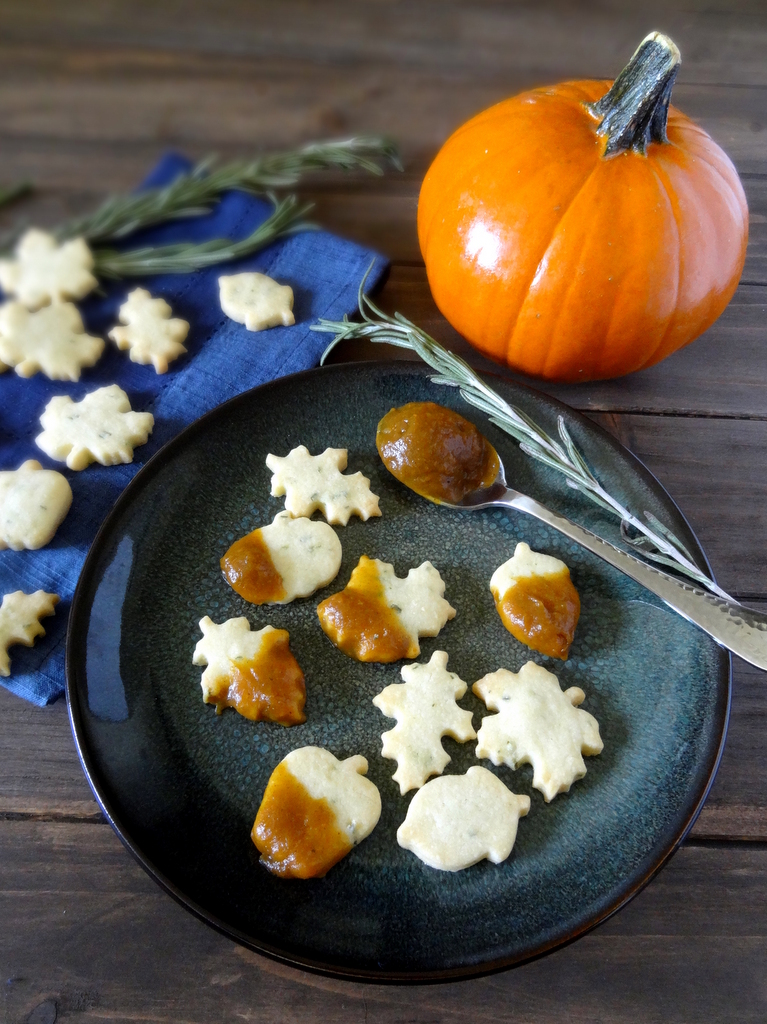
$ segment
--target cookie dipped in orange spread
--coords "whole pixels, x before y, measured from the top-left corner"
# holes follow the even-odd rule
[[[436,636],[455,611],[443,597],[445,586],[438,571],[427,561],[409,571],[407,578],[397,578],[393,565],[362,555],[345,589],[325,599],[316,609],[323,630],[340,650],[359,661],[388,663],[402,659],[417,657],[420,652],[419,636]]]
[[[580,598],[571,580],[568,567],[558,559],[531,550],[527,544],[519,543],[512,558],[499,567],[492,576],[490,585],[500,617],[507,629],[521,642],[532,649],[549,656],[567,660],[580,613]]]
[[[261,862],[275,875],[285,878],[315,878],[323,876],[376,827],[381,811],[380,795],[375,785],[363,777],[368,767],[366,759],[358,754],[341,762],[324,748],[304,747],[290,752],[274,770],[268,783],[251,832],[252,840],[261,854]]]
[[[436,503],[446,502],[455,504],[473,490],[491,485],[498,474],[500,463],[494,448],[473,424],[452,410],[431,402],[413,402],[391,410],[378,422],[376,444],[381,459],[395,478],[420,495]]]
[[[230,619],[218,626],[207,616],[200,621],[203,637],[196,646],[192,663],[207,666],[201,678],[204,702],[214,704],[219,714],[228,706],[252,721],[267,720],[287,726],[303,723],[306,719],[303,712],[306,696],[304,674],[289,648],[288,631],[268,626],[251,633],[249,621],[244,617]]]

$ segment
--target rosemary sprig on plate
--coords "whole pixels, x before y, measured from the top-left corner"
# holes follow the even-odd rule
[[[166,186],[147,189],[140,192],[110,197],[92,213],[61,225],[55,233],[60,240],[82,237],[92,246],[121,239],[142,228],[176,219],[204,215],[225,191],[236,190],[259,194],[294,185],[307,172],[325,169],[361,169],[379,175],[383,173],[382,165],[388,162],[401,169],[396,147],[387,139],[375,136],[360,136],[341,141],[312,143],[295,150],[266,154],[251,160],[239,160],[216,167],[214,158],[207,158],[187,173],[181,174]]]
[[[573,441],[563,417],[558,418],[558,438],[552,437],[522,411],[506,402],[498,393],[488,386],[464,360],[444,348],[429,335],[399,313],[389,316],[383,312],[362,292],[367,274],[360,285],[358,300],[362,322],[322,320],[311,329],[335,335],[323,354],[322,363],[338,342],[363,338],[412,350],[436,372],[431,378],[434,383],[458,388],[463,399],[486,414],[493,423],[516,440],[524,453],[562,474],[570,486],[579,491],[604,510],[620,518],[622,538],[646,558],[675,570],[711,592],[727,600],[734,600],[695,565],[689,552],[680,540],[653,515],[645,510],[643,522],[602,487]]]
[[[305,230],[314,230],[316,226],[303,220],[313,204],[301,204],[293,194],[279,201],[273,199],[275,206],[273,213],[250,235],[238,242],[224,237],[199,243],[177,243],[121,251],[112,249],[98,248],[93,250],[95,264],[94,271],[97,277],[111,279],[167,273],[184,273],[243,257],[264,248],[277,239]]]

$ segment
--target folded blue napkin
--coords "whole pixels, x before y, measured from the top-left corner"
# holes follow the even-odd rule
[[[38,459],[45,468],[55,468],[68,477],[73,493],[73,505],[50,545],[36,551],[0,550],[0,595],[20,589],[28,593],[40,589],[61,595],[55,615],[41,620],[47,635],[37,639],[33,648],[11,646],[11,675],[0,680],[8,689],[42,707],[64,693],[64,661],[67,618],[75,587],[89,546],[116,498],[145,462],[186,425],[229,398],[272,379],[316,366],[329,337],[309,330],[319,317],[339,319],[356,309],[358,285],[371,261],[376,261],[365,287],[373,289],[387,268],[382,256],[323,231],[306,231],[281,240],[249,258],[184,275],[163,275],[109,285],[106,296],[90,297],[80,304],[88,332],[102,336],[118,322],[118,309],[131,289],[141,285],[170,303],[174,315],[190,321],[186,355],[171,364],[167,374],[157,375],[152,367],[134,364],[110,342],[94,368],[85,369],[78,384],[48,380],[42,373],[24,381],[11,371],[0,374],[0,469],[16,469],[26,459]],[[48,458],[34,443],[41,413],[52,396],[66,394],[78,401],[88,392],[115,382],[129,395],[132,409],[152,411],[156,422],[148,443],[136,449],[132,464],[109,467],[94,464],[78,473]],[[255,334],[227,318],[220,309],[217,276],[246,270],[260,271],[293,288],[295,326],[274,328]],[[239,239],[249,235],[271,212],[271,204],[240,192],[230,192],[209,215],[177,221],[132,235],[125,247],[226,237]],[[163,158],[144,183],[144,187],[166,184],[191,166],[185,158],[172,154]]]

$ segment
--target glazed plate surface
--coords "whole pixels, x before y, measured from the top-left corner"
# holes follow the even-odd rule
[[[68,697],[73,731],[88,779],[115,830],[148,871],[189,909],[237,941],[289,963],[348,977],[408,981],[447,980],[507,967],[573,938],[617,909],[657,870],[693,823],[716,771],[726,730],[730,692],[730,658],[717,644],[626,577],[547,527],[512,511],[459,512],[430,504],[398,484],[379,461],[374,444],[376,423],[392,406],[429,399],[455,408],[478,425],[502,456],[509,484],[616,542],[619,527],[549,470],[534,463],[452,389],[433,384],[419,364],[335,365],[276,381],[234,399],[190,426],[151,460],[121,496],[88,555],[72,609],[67,652]],[[515,849],[504,864],[481,863],[457,874],[435,871],[398,846],[395,835],[414,793],[402,797],[391,777],[397,765],[381,757],[381,734],[395,725],[372,705],[372,697],[400,677],[400,665],[360,665],[335,649],[319,627],[315,605],[343,587],[362,553],[393,563],[399,577],[428,558],[440,571],[456,615],[437,638],[421,641],[421,663],[437,649],[449,652],[449,668],[470,683],[501,666],[516,671],[531,657],[558,675],[563,689],[576,684],[587,693],[583,707],[599,721],[605,751],[587,761],[588,774],[548,805],[532,786],[530,765],[514,771],[483,761],[511,790],[531,796],[531,813],[520,821]],[[329,446],[349,448],[349,472],[363,471],[381,500],[382,517],[335,528],[343,544],[343,565],[335,581],[312,597],[283,606],[250,606],[227,587],[218,561],[233,540],[271,521],[284,502],[271,496],[267,452],[283,455],[301,443],[315,455]],[[371,835],[321,880],[285,882],[263,869],[249,835],[270,772],[291,749],[307,745],[325,746],[340,758],[362,753],[383,800],[382,818]],[[200,669],[191,663],[204,615],[218,622],[245,614],[254,630],[268,624],[285,629],[307,680],[306,724],[290,728],[248,721],[230,710],[219,716],[201,700]],[[568,662],[546,658],[523,647],[501,626],[488,585],[491,574],[521,540],[566,562],[581,597],[581,617]],[[706,560],[680,512],[658,482],[618,443],[578,414],[531,390],[497,378],[495,387],[553,433],[561,412],[604,485],[634,511],[650,510],[681,537],[703,565]],[[473,744],[444,739],[450,773],[463,774],[476,761]],[[473,712],[475,729],[488,710],[470,691],[459,704]]]

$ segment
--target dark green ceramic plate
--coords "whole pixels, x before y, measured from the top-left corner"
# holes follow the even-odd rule
[[[463,513],[431,505],[399,485],[379,462],[374,445],[376,421],[394,405],[430,398],[461,410],[479,425],[502,455],[510,483],[591,528],[617,540],[618,528],[551,472],[534,464],[451,389],[432,384],[418,364],[358,364],[331,367],[280,380],[231,400],[191,426],[159,452],[126,489],[92,546],[74,601],[68,637],[68,697],[73,731],[87,776],[114,829],[147,870],[191,911],[244,945],[297,965],[356,978],[421,981],[479,974],[519,962],[576,936],[614,911],[641,887],[674,849],[697,815],[716,770],[726,730],[730,688],[729,656],[715,643],[617,571],[533,520],[502,511]],[[362,553],[392,562],[399,575],[428,558],[439,568],[457,614],[437,638],[423,641],[421,660],[444,648],[453,670],[470,683],[501,666],[516,670],[532,655],[500,625],[487,582],[520,539],[566,560],[581,596],[582,614],[568,663],[534,656],[558,675],[563,687],[579,684],[601,728],[605,752],[587,760],[588,775],[547,806],[531,785],[531,769],[490,768],[515,792],[529,794],[533,803],[509,859],[499,867],[485,862],[456,874],[433,871],[395,842],[409,803],[391,779],[396,764],[380,757],[380,734],[394,725],[370,703],[375,693],[399,678],[399,666],[359,665],[336,650],[318,627],[317,602],[344,585]],[[314,454],[329,446],[349,448],[349,471],[362,470],[381,499],[383,517],[338,528],[344,560],[337,580],[312,598],[273,608],[249,606],[230,590],[219,572],[219,558],[234,539],[272,519],[283,503],[271,496],[266,453],[282,454],[303,442]],[[304,745],[323,745],[340,758],[361,752],[382,795],[383,813],[375,832],[320,881],[280,881],[262,868],[248,835],[269,775],[289,750]],[[191,660],[205,614],[218,621],[245,614],[255,629],[268,623],[286,628],[307,681],[307,722],[295,728],[249,722],[231,710],[219,716],[201,700],[200,670]],[[498,390],[552,430],[561,411],[606,486],[635,510],[648,509],[672,527],[705,566],[705,558],[683,517],[660,485],[633,457],[593,424],[534,391],[497,379]],[[473,746],[446,739],[450,773],[463,773],[474,763]],[[460,703],[473,711],[475,728],[486,709],[470,692]]]

